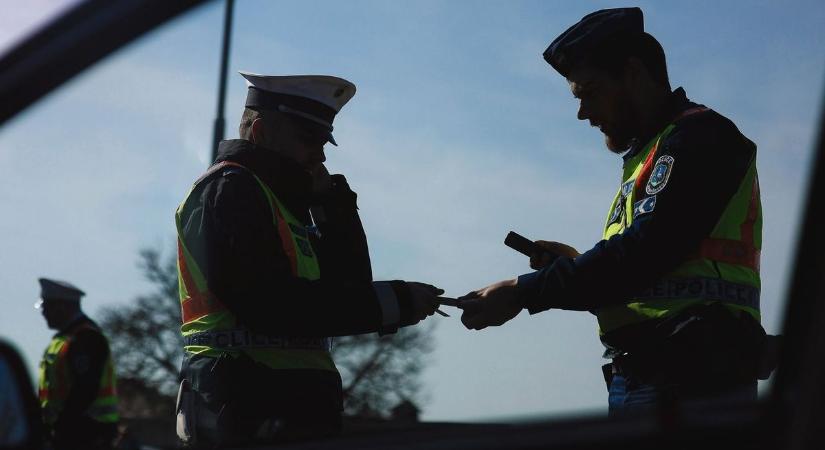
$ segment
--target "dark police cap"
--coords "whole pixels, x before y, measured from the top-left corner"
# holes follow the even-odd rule
[[[566,77],[574,65],[581,61],[591,52],[604,43],[621,35],[640,34],[644,32],[643,14],[640,8],[621,8],[600,10],[587,15],[556,38],[543,53],[544,59],[556,70],[562,75]]]
[[[86,294],[83,291],[68,282],[44,278],[40,278],[39,281],[41,288],[41,292],[40,297],[45,300],[60,300],[79,301],[82,296]]]

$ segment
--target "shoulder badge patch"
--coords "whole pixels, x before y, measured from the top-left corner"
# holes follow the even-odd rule
[[[654,211],[657,197],[654,195],[638,201],[634,204],[633,213],[633,218],[636,219],[637,217]]]
[[[648,195],[652,195],[656,194],[664,189],[671,173],[674,162],[674,158],[669,155],[664,155],[659,157],[653,169],[648,182],[646,185],[645,191]]]

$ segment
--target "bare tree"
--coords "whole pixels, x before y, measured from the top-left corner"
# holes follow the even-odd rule
[[[118,377],[142,381],[147,386],[169,396],[176,393],[180,365],[182,357],[183,340],[180,333],[181,313],[179,300],[176,261],[172,256],[162,263],[160,252],[152,249],[145,249],[140,252],[139,266],[145,277],[155,288],[151,294],[138,296],[131,304],[105,308],[102,312],[100,324],[109,339]]]
[[[176,261],[174,254],[163,262],[159,250],[145,249],[140,252],[139,266],[147,280],[154,286],[154,293],[137,297],[131,305],[105,308],[102,312],[100,324],[109,338],[118,377],[141,383],[151,390],[170,396],[176,393],[183,343],[180,330],[181,321]],[[345,400],[346,414],[386,418],[391,408],[404,401],[421,402],[420,374],[426,364],[426,355],[432,351],[432,326],[417,326],[401,329],[397,334],[380,337],[374,334],[340,337],[334,339],[333,356],[342,376]]]
[[[426,362],[426,355],[432,351],[432,325],[401,328],[396,334],[379,337],[374,334],[341,337],[334,340],[333,357],[342,375],[344,392],[345,412],[350,415],[373,417],[386,417],[393,407],[405,401],[421,402],[421,391],[420,376]]]

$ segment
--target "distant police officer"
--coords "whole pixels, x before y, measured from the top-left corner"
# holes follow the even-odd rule
[[[85,292],[66,282],[40,278],[41,298],[36,305],[42,312],[50,329],[58,330],[45,352],[39,368],[39,397],[48,438],[55,449],[110,449],[117,432],[118,417],[114,370],[107,340],[96,324],[83,313],[80,307],[80,300]]]
[[[560,243],[538,241],[550,252],[561,256],[548,266],[549,258],[536,255],[530,260],[535,271],[467,294],[462,320],[468,328],[477,329],[505,323],[525,308],[532,314],[552,308],[593,312],[598,320],[601,338],[613,363],[605,366],[610,412],[615,413],[679,399],[721,398],[756,398],[757,362],[766,337],[760,323],[760,286],[759,263],[762,233],[762,216],[754,143],[743,136],[731,121],[707,107],[690,102],[682,88],[671,91],[663,51],[658,41],[644,31],[642,12],[639,8],[605,9],[588,15],[555,39],[543,55],[549,64],[568,80],[573,95],[580,100],[578,117],[603,131],[608,149],[623,154],[622,179],[608,212],[602,240],[583,255]]]
[[[196,182],[177,211],[180,293],[185,351],[178,419],[178,436],[191,446],[216,446],[282,441],[325,436],[337,433],[341,428],[342,381],[330,354],[331,336],[376,332],[393,333],[399,326],[412,325],[434,313],[441,290],[425,284],[396,281],[373,282],[366,240],[357,212],[356,197],[343,175],[329,175],[323,164],[325,143],[336,144],[331,133],[333,118],[355,93],[354,84],[333,76],[269,76],[241,73],[248,83],[248,94],[240,128],[240,139],[221,142],[216,163]]]

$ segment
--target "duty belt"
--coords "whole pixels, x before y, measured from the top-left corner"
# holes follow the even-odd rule
[[[693,278],[684,278],[662,279],[658,281],[651,287],[631,297],[635,300],[673,299],[692,298],[699,298],[718,301],[759,310],[760,306],[760,288],[732,282],[720,279],[697,277]]]
[[[184,337],[184,346],[206,346],[216,348],[259,348],[282,349],[318,350],[330,351],[332,346],[332,339],[327,337],[322,338],[302,337],[279,337],[256,333],[245,330],[224,330],[222,331],[212,331],[198,332]]]

